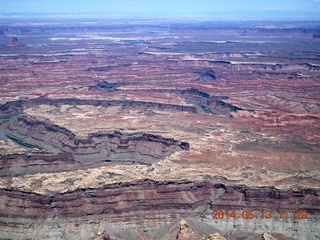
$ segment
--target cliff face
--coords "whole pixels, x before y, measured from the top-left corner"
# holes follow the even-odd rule
[[[107,229],[118,228],[118,235],[124,229],[135,229],[142,234],[144,229],[148,229],[148,234],[156,233],[158,229],[180,218],[196,219],[212,226],[211,235],[217,227],[221,228],[224,224],[230,228],[230,224],[243,225],[249,224],[259,226],[267,225],[271,221],[275,224],[281,224],[283,234],[298,230],[295,236],[299,236],[306,239],[320,229],[315,225],[314,220],[319,219],[320,209],[319,192],[311,189],[281,190],[270,188],[250,188],[243,186],[226,185],[212,181],[208,182],[176,181],[161,182],[144,179],[139,181],[109,184],[97,189],[84,188],[69,192],[46,195],[9,189],[1,189],[1,202],[3,207],[0,213],[2,238],[9,238],[13,237],[24,239],[35,237],[33,231],[25,232],[26,227],[37,231],[36,239],[46,238],[46,234],[63,238],[77,239],[79,235],[88,239],[94,236],[103,224],[110,224]],[[237,218],[227,220],[226,218],[213,219],[215,209],[222,210],[239,211]],[[253,219],[239,219],[241,209],[253,210],[257,217]],[[310,215],[305,219],[294,219],[295,210],[306,209]],[[279,219],[278,209],[289,212],[289,218],[297,223],[293,224],[288,220]],[[271,211],[274,215],[271,220],[261,219],[260,210]],[[111,232],[116,239],[127,239],[125,238],[117,238],[117,233]],[[88,225],[84,231],[83,224]],[[136,230],[126,230],[132,233]]]
[[[22,153],[20,154],[12,154],[5,156],[0,157],[1,161],[0,168],[0,177],[9,177],[25,175],[30,174],[51,172],[70,171],[84,168],[83,164],[75,159],[71,154],[59,154],[54,156],[45,154],[26,155]],[[93,166],[101,166],[102,164],[98,162],[98,163],[90,165]]]
[[[156,135],[144,133],[136,133],[124,134],[118,131],[111,133],[102,132],[92,133],[85,138],[80,138],[66,128],[56,125],[45,119],[41,119],[23,114],[23,109],[31,105],[44,103],[54,105],[66,104],[81,105],[91,105],[98,106],[102,105],[113,106],[113,104],[129,104],[132,108],[132,104],[124,102],[112,101],[85,101],[74,99],[67,99],[55,101],[51,99],[34,99],[36,100],[15,102],[1,106],[1,114],[4,121],[11,120],[3,124],[3,128],[9,138],[20,144],[31,148],[36,146],[47,150],[52,153],[60,155],[55,162],[57,166],[56,170],[66,170],[71,167],[67,164],[74,164],[73,169],[83,168],[83,164],[94,166],[101,166],[103,161],[107,162],[140,163],[151,164],[164,158],[172,154],[178,150],[189,150],[189,143],[178,141],[171,138],[166,138]],[[33,168],[27,165],[36,166],[35,160],[42,157],[38,155],[37,157],[31,157],[25,158],[22,156],[11,156],[10,159],[21,159],[21,165],[28,173]],[[133,104],[135,108],[141,106],[147,108],[171,108],[174,110],[185,110],[183,106],[170,105],[168,104],[161,107],[164,104],[145,103],[146,106],[141,102],[139,106]],[[3,174],[10,175],[10,168],[14,165],[20,165],[15,161],[7,162],[2,162],[3,166]],[[43,156],[44,159],[54,159],[54,157]],[[186,105],[186,109],[193,109]],[[12,174],[17,173],[17,171],[12,171]],[[83,163],[79,167],[79,161]],[[45,172],[44,169],[39,172]],[[40,163],[44,168],[46,167]],[[67,161],[69,159],[73,160]]]
[[[23,144],[30,146],[39,146],[53,153],[73,154],[76,159],[85,159],[85,161],[123,161],[136,162],[150,164],[164,158],[177,150],[189,150],[189,144],[185,142],[180,142],[173,139],[164,138],[156,135],[140,133],[130,134],[123,134],[117,131],[113,133],[97,133],[91,134],[87,139],[79,139],[71,132],[64,128],[44,122],[28,116],[20,116],[14,119],[4,128],[9,137],[13,135],[12,139]],[[23,143],[26,138],[28,143]]]

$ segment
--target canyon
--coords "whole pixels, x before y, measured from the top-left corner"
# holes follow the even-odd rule
[[[270,22],[266,21],[246,22],[203,21],[196,22],[168,20],[98,19],[84,21],[74,20],[4,22],[0,24],[0,82],[0,239],[108,239],[117,240],[226,239],[230,240],[279,239],[320,239],[320,164],[320,62],[319,21]]]

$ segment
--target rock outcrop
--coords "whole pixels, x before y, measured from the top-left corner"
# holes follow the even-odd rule
[[[245,186],[240,186],[225,185],[212,182],[203,182],[181,181],[177,182],[167,181],[160,182],[146,179],[138,181],[108,184],[100,188],[92,189],[80,189],[70,192],[61,193],[57,192],[45,195],[37,193],[15,190],[11,188],[4,188],[0,190],[2,204],[6,208],[2,208],[0,213],[1,219],[0,229],[4,238],[12,236],[29,238],[34,234],[31,230],[29,236],[24,229],[28,226],[41,232],[55,222],[58,226],[52,226],[52,233],[64,232],[68,239],[76,239],[72,234],[80,234],[83,222],[91,226],[84,233],[87,239],[91,238],[95,227],[94,221],[103,221],[119,229],[123,228],[140,229],[154,229],[164,224],[163,218],[168,223],[178,218],[186,218],[202,220],[214,226],[218,226],[227,219],[216,220],[212,223],[214,209],[224,210],[229,209],[237,210],[249,208],[257,214],[262,209],[267,209],[275,214],[279,208],[290,212],[290,218],[294,218],[294,214],[297,209],[307,209],[309,213],[308,219],[298,219],[298,221],[307,221],[310,225],[307,229],[298,229],[306,233],[312,228],[318,228],[312,222],[314,217],[319,217],[320,211],[319,192],[309,189],[302,189],[298,191],[272,189],[274,188],[249,188]],[[206,236],[201,227],[197,227],[194,222],[191,227],[187,221],[181,220],[176,237],[183,239],[201,239]],[[266,220],[260,216],[254,222],[257,226]],[[291,225],[287,221],[283,226],[288,232]],[[273,217],[273,221],[282,222],[278,215]],[[13,234],[10,226],[15,226],[16,230]],[[236,223],[240,220],[236,218],[230,221]],[[64,225],[67,221],[69,225]]]
[[[173,139],[167,139],[160,136],[156,136],[149,134],[142,133],[130,134],[123,134],[117,131],[113,133],[94,133],[85,139],[78,139],[73,133],[66,129],[31,117],[22,115],[11,121],[4,129],[10,138],[22,143],[26,142],[30,146],[36,146],[41,147],[55,154],[61,153],[72,154],[76,156],[80,159],[93,160],[128,161],[138,162],[150,164],[163,158],[171,154],[178,149],[185,150],[189,150],[189,144],[185,142],[180,142]]]
[[[11,42],[8,44],[6,45],[11,47],[20,46],[21,45],[20,42],[19,42],[17,37],[13,37]]]

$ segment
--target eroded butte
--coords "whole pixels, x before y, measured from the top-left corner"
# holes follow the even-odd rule
[[[267,239],[319,239],[320,200],[319,196],[320,88],[320,42],[316,36],[319,31],[318,22],[284,23],[271,27],[269,23],[199,23],[156,21],[108,21],[101,23],[62,22],[2,24],[3,33],[0,37],[1,86],[0,91],[0,177],[0,230],[2,239]],[[215,209],[226,211],[254,211],[256,219],[232,218],[212,219]],[[258,213],[267,210],[273,213],[272,220],[262,219]],[[308,211],[308,218],[295,218],[298,211]],[[288,211],[289,219],[281,219],[278,211]]]

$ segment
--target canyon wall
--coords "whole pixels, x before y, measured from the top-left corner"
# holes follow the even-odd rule
[[[152,235],[153,239],[159,239],[156,231],[182,218],[195,219],[200,222],[204,222],[223,233],[235,231],[241,229],[246,230],[250,233],[260,233],[264,231],[276,231],[280,225],[281,232],[298,239],[317,239],[319,232],[318,222],[320,217],[319,191],[311,189],[281,190],[273,188],[249,188],[245,186],[236,186],[229,183],[222,183],[216,180],[204,182],[180,181],[167,181],[161,182],[145,179],[139,181],[110,184],[98,189],[83,188],[75,191],[60,193],[54,193],[46,195],[9,189],[1,189],[1,204],[6,208],[2,208],[0,213],[2,238],[37,239],[53,238],[58,239],[79,239],[79,235],[84,239],[92,238],[103,228],[111,233],[117,239],[130,239],[130,234],[142,234],[144,230]],[[238,211],[236,218],[229,218],[213,219],[215,209],[220,210]],[[256,216],[254,219],[243,219],[240,212],[244,209],[253,210]],[[258,212],[263,210],[270,211],[275,215],[270,219],[262,219]],[[308,210],[308,217],[295,219],[296,210]],[[289,212],[289,219],[280,219],[278,213],[279,209]],[[126,228],[129,233],[125,238],[116,235]],[[111,229],[116,228],[117,232]]]

